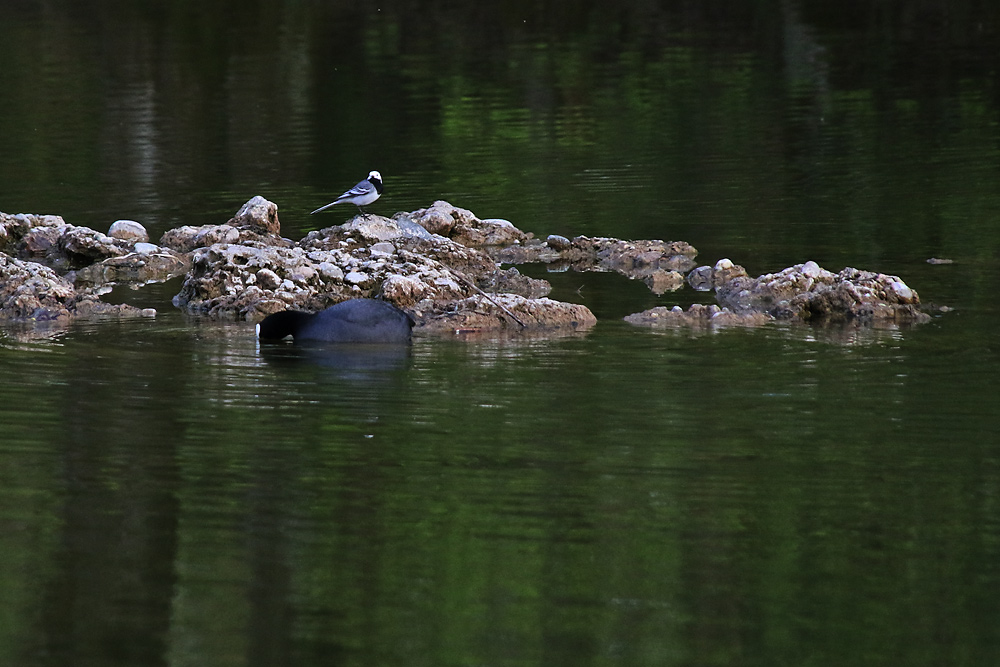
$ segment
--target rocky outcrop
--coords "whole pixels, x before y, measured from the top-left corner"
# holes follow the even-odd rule
[[[690,273],[687,279],[692,285],[714,287],[719,305],[693,305],[686,312],[678,307],[669,309],[661,307],[626,316],[626,321],[638,325],[658,327],[683,326],[755,326],[778,320],[830,324],[847,324],[857,326],[884,326],[927,322],[931,317],[920,309],[918,294],[896,276],[846,268],[838,273],[827,271],[811,261],[789,267],[779,272],[750,278],[742,268],[728,260],[721,260],[713,267],[701,267]]]
[[[255,196],[241,207],[233,218],[222,225],[183,226],[166,231],[161,237],[160,245],[179,253],[189,253],[196,249],[219,244],[245,244],[261,246],[271,246],[292,247],[292,242],[280,237],[280,225],[276,205],[260,196]]]
[[[693,328],[742,326],[758,326],[773,321],[772,316],[759,312],[735,313],[727,308],[722,308],[717,305],[692,304],[686,311],[679,306],[669,307],[657,307],[627,316],[623,319],[631,324],[656,328],[678,328],[682,327]]]
[[[127,317],[156,315],[154,309],[143,310],[123,304],[113,305],[101,302],[95,293],[88,292],[78,292],[72,283],[51,268],[36,262],[22,260],[0,253],[0,321],[66,324],[74,319],[98,316]]]
[[[483,308],[468,313],[469,323],[459,317],[463,307],[474,308],[472,300],[486,290],[502,290],[511,307],[522,314],[524,327],[546,327],[567,326],[573,328],[587,326],[594,318],[556,306],[557,302],[537,299],[551,290],[547,282],[522,276],[514,267],[501,271],[487,253],[438,235],[404,217],[390,219],[371,215],[355,218],[345,224],[313,232],[291,246],[254,243],[219,243],[196,249],[192,254],[192,266],[173,304],[188,311],[219,318],[257,320],[270,313],[289,308],[318,310],[346,299],[377,295],[411,312],[420,326],[439,330],[441,322],[455,322],[465,328],[503,327],[505,319],[483,314]]]
[[[611,238],[578,236],[571,240],[557,235],[551,235],[543,242],[530,239],[523,244],[493,249],[491,253],[496,261],[510,264],[535,263],[544,263],[555,269],[582,271],[596,271],[617,272],[629,278],[644,281],[654,293],[658,295],[681,288],[684,283],[684,274],[695,266],[694,258],[698,251],[686,242],[651,240],[627,241]]]
[[[737,277],[716,288],[716,295],[719,303],[737,313],[763,312],[778,320],[794,320],[825,323],[850,322],[865,325],[918,323],[928,321],[930,317],[919,309],[919,295],[898,277],[848,267],[837,273],[830,272],[810,261],[787,268],[777,273],[761,275],[757,278]]]
[[[129,241],[114,238],[89,228],[68,224],[60,216],[23,214],[11,215],[0,213],[0,251],[18,258],[34,261],[58,270],[68,270],[85,266],[112,257],[120,256],[127,253],[131,246]]]
[[[397,213],[394,219],[410,221],[422,227],[432,234],[449,238],[464,246],[477,248],[507,246],[523,243],[529,238],[527,234],[514,226],[511,222],[501,219],[479,219],[471,211],[453,206],[447,202],[438,200],[429,207],[408,213]]]
[[[147,243],[136,243],[132,251],[124,255],[109,258],[70,273],[66,276],[78,287],[93,287],[123,283],[134,284],[143,284],[163,282],[186,273],[190,267],[190,260],[188,255]]]
[[[549,235],[543,242],[502,219],[484,219],[444,201],[390,218],[358,215],[346,223],[310,233],[297,242],[282,237],[276,204],[258,196],[249,200],[226,224],[178,227],[163,234],[158,245],[151,244],[141,223],[117,220],[107,234],[68,224],[59,216],[0,215],[0,251],[3,285],[0,320],[63,321],[85,316],[151,314],[128,307],[103,304],[96,296],[114,283],[144,284],[184,275],[173,305],[190,313],[216,318],[255,321],[283,309],[319,310],[349,298],[373,296],[383,298],[410,312],[423,332],[579,331],[592,327],[596,319],[585,306],[549,300],[550,283],[523,275],[512,264],[541,261],[554,269],[615,272],[646,283],[656,295],[683,288],[685,283],[698,291],[714,291],[718,304],[654,308],[625,318],[635,325],[658,327],[754,326],[775,320],[879,326],[927,321],[917,294],[898,277],[848,268],[835,274],[809,262],[755,278],[728,259],[694,269],[697,251],[686,242]]]
[[[694,269],[689,272],[686,279],[689,285],[697,291],[708,291],[721,286],[736,278],[744,277],[748,275],[744,267],[734,264],[730,259],[721,259],[713,266],[701,266]]]
[[[560,302],[546,298],[532,299],[512,294],[496,294],[491,296],[477,295],[456,301],[432,300],[421,300],[410,311],[422,330],[429,332],[477,333],[503,331],[519,333],[530,331],[586,330],[596,324],[596,319],[589,309],[582,305]]]

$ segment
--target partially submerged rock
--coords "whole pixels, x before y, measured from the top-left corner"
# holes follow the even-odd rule
[[[190,259],[188,255],[147,243],[136,243],[133,251],[125,255],[112,257],[67,274],[77,287],[108,285],[122,283],[143,284],[163,282],[186,273],[190,266]]]
[[[834,275],[811,261],[753,279],[729,259],[693,269],[697,251],[688,243],[549,235],[543,242],[500,219],[483,219],[441,200],[424,209],[392,216],[357,216],[346,223],[310,233],[296,242],[281,237],[276,204],[258,196],[247,202],[226,224],[175,228],[163,234],[158,245],[150,244],[142,224],[121,219],[106,234],[68,224],[60,216],[0,215],[0,255],[4,279],[0,320],[63,321],[82,316],[143,314],[135,308],[103,304],[96,295],[114,283],[144,284],[184,274],[184,281],[172,303],[185,311],[210,317],[253,321],[283,309],[319,310],[349,298],[378,296],[410,312],[424,331],[578,331],[592,327],[596,320],[585,306],[549,300],[550,283],[522,275],[515,267],[499,268],[501,263],[545,262],[552,267],[588,271],[613,271],[645,282],[656,295],[679,289],[687,282],[694,290],[714,290],[719,305],[660,307],[626,317],[633,324],[657,327],[753,326],[776,320],[882,325],[927,321],[916,293],[897,277],[849,268]]]
[[[686,311],[678,306],[670,308],[661,306],[627,316],[623,319],[631,324],[656,328],[668,327],[673,328],[685,327],[692,328],[741,326],[758,326],[773,321],[772,316],[759,312],[735,313],[727,308],[716,305],[693,304]]]
[[[131,242],[113,238],[95,230],[66,223],[61,216],[23,214],[11,215],[0,213],[0,251],[17,258],[35,261],[58,270],[68,270],[85,266],[112,257],[122,256],[130,250]]]
[[[851,322],[866,325],[918,323],[928,321],[930,317],[919,309],[919,298],[916,291],[910,288],[898,277],[848,267],[835,274],[810,261],[787,268],[778,273],[762,275],[755,279],[738,277],[716,288],[716,295],[719,303],[738,313],[763,312],[778,320],[795,320],[826,323]]]
[[[511,294],[494,294],[489,296],[477,295],[456,301],[447,301],[428,299],[415,304],[410,311],[422,330],[429,332],[475,333],[495,331],[510,331],[514,332],[546,330],[553,331],[559,330],[580,331],[592,327],[597,321],[589,309],[582,305],[555,301],[547,298],[533,299]]]
[[[896,276],[846,268],[835,274],[810,261],[787,268],[780,272],[749,278],[743,269],[728,260],[721,260],[713,267],[701,267],[695,280],[689,275],[689,282],[714,286],[719,306],[697,304],[684,311],[679,308],[656,308],[625,317],[629,323],[649,326],[734,325],[753,326],[777,320],[832,324],[875,326],[921,323],[929,320],[929,315],[919,310],[919,296]]]
[[[372,215],[354,218],[346,224],[312,232],[291,246],[250,243],[219,243],[193,251],[192,266],[173,304],[188,311],[219,318],[257,320],[270,313],[289,308],[318,310],[349,298],[377,295],[403,308],[416,308],[419,303],[453,304],[474,296],[481,290],[498,288],[526,299],[547,294],[550,288],[547,282],[522,276],[514,267],[501,271],[487,253],[434,234],[405,218],[390,219]],[[527,319],[535,326],[543,326],[535,315]],[[415,309],[418,326],[423,324],[419,308]],[[547,300],[534,311],[551,307]],[[429,307],[426,312],[439,312]]]
[[[743,267],[735,264],[730,260],[725,258],[720,260],[713,266],[701,266],[694,269],[687,274],[687,282],[694,289],[698,291],[707,291],[721,286],[738,277],[747,277],[747,272]]]
[[[76,318],[99,316],[128,317],[156,315],[153,309],[142,310],[125,304],[114,305],[101,302],[97,296],[90,292],[78,292],[70,281],[61,276],[53,269],[36,262],[20,260],[0,252],[0,320],[11,322],[25,322],[65,324]]]
[[[686,242],[651,240],[627,241],[611,238],[578,236],[571,240],[557,235],[551,235],[543,242],[530,240],[522,245],[507,246],[491,250],[495,261],[514,264],[531,263],[544,263],[558,269],[571,269],[577,271],[596,271],[617,272],[629,278],[644,281],[656,295],[678,289],[683,286],[684,274],[695,265],[694,258],[698,251]]]

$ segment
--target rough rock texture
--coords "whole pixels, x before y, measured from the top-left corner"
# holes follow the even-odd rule
[[[71,279],[77,287],[88,286],[108,285],[120,283],[137,283],[142,284],[162,282],[184,274],[190,267],[190,259],[188,255],[146,243],[136,243],[134,251],[122,256],[112,257],[67,274],[67,278]]]
[[[144,226],[135,221],[129,220],[118,220],[111,225],[108,232],[108,236],[121,240],[130,241],[137,243],[148,242],[149,240],[148,233]]]
[[[12,256],[38,262],[59,270],[65,270],[86,266],[94,262],[125,254],[130,250],[131,242],[113,238],[89,228],[67,224],[60,216],[22,214],[12,215],[0,213],[0,251]]]
[[[177,228],[164,233],[158,246],[147,242],[140,224],[121,220],[112,225],[111,236],[69,224],[57,216],[0,214],[0,320],[64,322],[79,316],[144,314],[135,308],[102,304],[96,295],[110,284],[160,281],[184,274],[184,282],[172,302],[188,312],[219,318],[257,320],[270,313],[289,308],[317,310],[350,298],[376,295],[409,311],[424,331],[583,331],[596,321],[587,307],[545,299],[551,288],[548,282],[524,276],[514,266],[502,270],[501,263],[546,262],[552,267],[589,271],[613,271],[645,282],[657,295],[690,284],[695,290],[714,290],[720,305],[656,308],[627,317],[628,322],[648,326],[752,326],[776,319],[854,325],[881,325],[927,321],[916,293],[897,277],[846,268],[837,275],[808,262],[753,279],[729,259],[694,269],[696,252],[688,243],[549,235],[543,242],[500,219],[480,220],[469,211],[439,200],[427,208],[392,217],[357,216],[344,224],[309,233],[297,243],[281,237],[276,205],[259,196],[248,201],[227,224]]]
[[[522,276],[514,267],[501,272],[488,254],[434,234],[406,219],[390,219],[371,215],[356,217],[346,224],[312,232],[291,247],[277,245],[220,243],[197,249],[192,253],[192,266],[173,304],[188,311],[221,318],[257,320],[270,313],[289,308],[317,310],[349,298],[377,295],[403,308],[413,308],[418,302],[451,303],[475,296],[479,290],[498,289],[531,298],[549,293],[548,282]]]
[[[505,219],[479,219],[471,211],[453,206],[445,201],[437,200],[430,207],[407,213],[396,214],[395,218],[414,222],[433,234],[449,238],[465,246],[472,247],[503,246],[523,243],[529,236]]]
[[[847,268],[835,274],[810,261],[787,268],[777,273],[763,275],[755,279],[738,277],[716,288],[716,295],[719,303],[738,313],[754,311],[766,313],[778,320],[796,320],[829,323],[849,321],[860,324],[918,323],[929,320],[929,316],[918,308],[919,298],[916,292],[895,276]]]
[[[229,220],[227,224],[238,229],[242,229],[264,235],[280,235],[280,224],[277,212],[277,205],[258,195],[253,197],[242,206],[233,218]]]
[[[684,275],[678,271],[658,269],[643,278],[643,280],[654,294],[661,295],[669,291],[675,291],[683,287],[685,282]]]
[[[735,313],[726,308],[715,305],[692,304],[686,311],[677,306],[671,308],[657,307],[627,316],[623,319],[632,324],[651,327],[695,327],[758,326],[773,321],[772,317],[764,313],[757,312]]]
[[[753,326],[777,320],[870,326],[921,323],[929,320],[929,316],[920,310],[918,294],[897,277],[850,268],[846,268],[836,274],[823,269],[811,261],[753,279],[748,277],[742,268],[728,260],[721,260],[713,267],[701,267],[687,277],[692,284],[714,286],[720,306],[695,304],[685,311],[678,307],[670,309],[659,307],[625,317],[629,323],[649,326],[732,325]]]
[[[582,305],[560,302],[546,298],[532,299],[510,294],[494,294],[488,298],[478,295],[457,301],[425,300],[418,303],[409,311],[414,317],[422,330],[430,332],[453,331],[457,333],[470,333],[502,330],[516,332],[528,330],[585,330],[596,324],[596,319],[588,308]]]
[[[20,260],[0,252],[0,320],[11,321],[53,322],[59,324],[67,323],[76,317],[108,316],[127,317],[156,315],[153,309],[142,310],[128,305],[113,305],[101,302],[96,295],[88,292],[78,292],[71,283],[51,268],[35,262]]]
[[[159,244],[180,253],[188,253],[197,248],[210,246],[219,243],[237,243],[240,239],[240,231],[227,223],[223,225],[184,226],[168,230],[161,237]]]
[[[707,291],[720,286],[738,277],[747,277],[747,272],[743,267],[735,264],[730,259],[721,259],[713,266],[701,266],[694,269],[687,275],[687,282],[692,288],[698,291]]]
[[[612,238],[578,236],[571,240],[561,236],[551,235],[543,242],[530,240],[523,244],[498,248],[492,251],[493,258],[499,262],[515,264],[539,262],[550,264],[554,267],[582,271],[614,271],[632,279],[643,280],[656,295],[679,289],[683,284],[683,274],[696,265],[693,259],[698,253],[689,243],[655,240],[624,241]]]

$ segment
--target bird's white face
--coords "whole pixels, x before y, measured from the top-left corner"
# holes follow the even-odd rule
[[[369,173],[368,178],[369,181],[375,180],[382,181],[381,175],[379,171],[374,170]]]

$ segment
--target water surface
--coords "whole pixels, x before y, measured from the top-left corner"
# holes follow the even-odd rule
[[[343,215],[308,216],[375,167],[387,177],[377,213],[411,210],[440,198],[533,232],[689,240],[707,264],[727,256],[755,275],[811,259],[834,271],[849,266],[898,274],[928,302],[954,309],[915,329],[866,330],[776,326],[755,330],[653,332],[628,326],[621,317],[651,306],[711,302],[711,295],[686,289],[659,297],[618,275],[523,269],[553,282],[553,297],[588,305],[601,321],[591,332],[559,338],[417,338],[409,350],[372,352],[257,345],[248,323],[213,323],[182,315],[168,304],[178,282],[109,297],[160,311],[155,320],[91,322],[52,332],[4,327],[0,347],[0,663],[23,665],[985,665],[1000,659],[1000,475],[996,282],[1000,252],[996,10],[973,3],[842,3],[834,9],[780,3],[452,5],[397,2],[375,6],[262,0],[248,4],[27,2],[0,5],[0,149],[0,211],[52,213],[103,231],[115,218],[137,218],[157,237],[173,225],[223,223],[255,193],[276,201],[286,237],[343,221]]]

